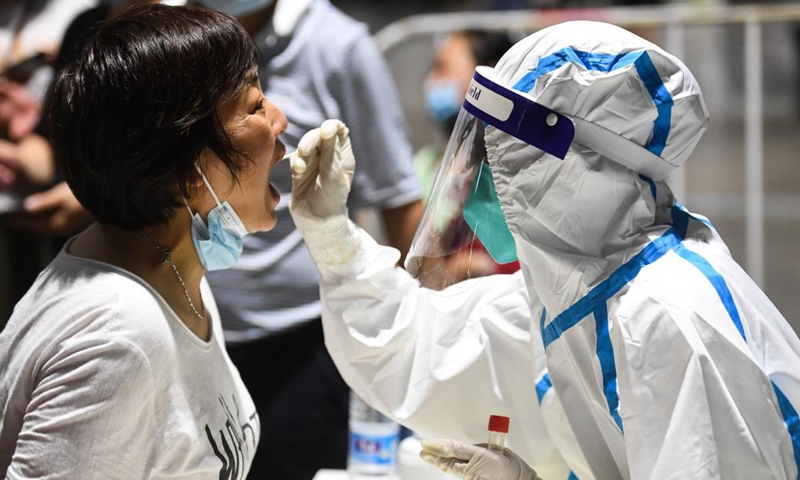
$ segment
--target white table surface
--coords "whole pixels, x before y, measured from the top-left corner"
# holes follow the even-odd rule
[[[349,480],[346,470],[331,470],[323,469],[318,471],[313,480]],[[459,478],[453,475],[446,475],[442,474],[442,480],[460,480]],[[400,477],[396,476],[395,478],[397,479]]]
[[[312,480],[350,480],[346,470],[338,470],[320,469]],[[396,473],[392,478],[396,480],[400,480]],[[381,478],[386,478],[384,477],[378,477]]]
[[[346,470],[331,470],[323,469],[318,471],[313,480],[348,480],[348,476]]]

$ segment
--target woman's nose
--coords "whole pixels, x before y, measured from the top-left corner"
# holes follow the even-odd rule
[[[273,123],[276,133],[276,135],[281,135],[286,131],[288,124],[287,118],[283,112],[278,108],[276,107],[276,117]]]

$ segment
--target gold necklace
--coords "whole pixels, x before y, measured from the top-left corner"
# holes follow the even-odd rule
[[[177,268],[171,256],[171,250],[160,246],[142,231],[139,232],[153,245],[158,249],[161,254],[161,264],[170,264],[178,279],[184,291],[185,296],[192,310],[196,317],[202,320],[206,320],[204,306],[201,302],[201,308],[202,314],[197,310],[192,300],[191,299],[184,281]]]

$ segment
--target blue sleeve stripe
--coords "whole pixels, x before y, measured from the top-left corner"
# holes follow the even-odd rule
[[[512,88],[527,93],[531,91],[540,77],[559,68],[568,63],[574,63],[582,66],[588,70],[607,72],[613,71],[633,64],[655,105],[658,114],[654,124],[652,136],[645,148],[660,156],[664,149],[668,138],[671,122],[671,114],[674,103],[665,86],[658,71],[646,51],[638,51],[615,55],[586,52],[567,47],[546,57],[540,59],[536,67],[525,75]]]
[[[653,199],[657,199],[657,188],[655,182],[650,178],[644,175],[639,174],[641,175],[638,176],[643,180],[649,185]]]
[[[701,256],[687,249],[682,245],[675,247],[675,252],[680,256],[696,267],[711,283],[715,289],[731,319],[742,337],[746,341],[747,339],[745,335],[740,317],[732,296],[723,277]]]
[[[573,327],[592,312],[599,303],[604,303],[638,275],[641,269],[657,260],[681,242],[682,238],[673,226],[660,237],[649,244],[640,252],[572,306],[560,314],[542,329],[542,335],[545,348],[558,339],[566,331]]]
[[[546,319],[546,309],[543,308],[543,309],[540,320],[540,325],[541,331],[544,331]]]
[[[685,248],[682,244],[675,248],[677,254],[696,267],[711,283],[714,287],[731,319],[745,342],[747,339],[745,335],[738,310],[734,302],[732,295],[723,278],[702,256]],[[800,480],[800,419],[797,412],[785,395],[776,384],[772,382],[773,389],[775,393],[781,413],[785,421],[792,444],[795,461],[798,467],[798,480]]]
[[[594,310],[597,340],[596,351],[600,365],[602,377],[604,395],[609,409],[609,413],[617,425],[622,433],[623,429],[621,418],[618,413],[619,403],[617,388],[617,375],[612,343],[610,336],[607,307],[606,302],[600,302]]]
[[[798,480],[800,480],[800,419],[797,412],[788,399],[778,386],[773,381],[772,385],[778,401],[779,407],[788,429],[788,432],[792,442],[795,461],[798,466]]]
[[[538,399],[538,403],[541,405],[543,399],[547,392],[551,389],[552,385],[551,380],[549,373],[546,373],[542,378],[536,385],[536,390]]]

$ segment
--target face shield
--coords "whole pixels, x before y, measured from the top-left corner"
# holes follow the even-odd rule
[[[575,127],[570,119],[533,101],[529,96],[507,88],[493,81],[493,68],[479,66],[475,72],[440,164],[419,226],[406,259],[405,268],[425,286],[437,290],[466,279],[493,272],[485,267],[487,261],[503,265],[517,260],[514,240],[509,231],[498,200],[487,158],[487,143],[508,136],[561,159],[565,157],[575,134]]]

